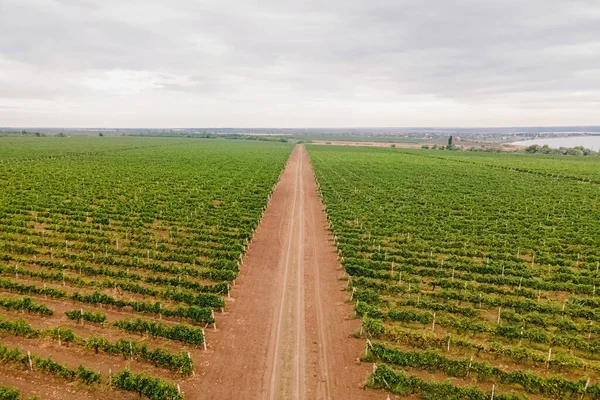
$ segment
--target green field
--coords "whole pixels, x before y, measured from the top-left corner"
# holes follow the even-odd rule
[[[193,354],[204,342],[203,328],[215,323],[214,314],[224,307],[230,283],[238,274],[239,260],[263,213],[269,197],[291,151],[291,144],[240,141],[127,138],[74,138],[3,138],[0,153],[0,336],[15,335],[42,345],[48,339],[73,346],[88,354],[100,353],[129,357],[156,369],[169,371],[175,376],[190,376],[194,370]],[[92,364],[73,369],[32,353],[31,366],[27,354],[17,348],[1,346],[0,361],[26,369],[32,366],[36,374],[47,373],[69,381],[80,381],[87,385],[106,385],[108,377],[99,375]],[[149,398],[180,398],[172,383],[127,372],[113,371],[112,386],[142,394]],[[165,348],[148,345],[145,340],[133,340],[127,332],[168,339],[169,345]],[[104,338],[106,332],[111,338],[123,336],[118,340]]]
[[[493,389],[495,398],[600,398],[600,299],[596,299],[596,290],[600,288],[600,193],[598,160],[579,157],[548,157],[412,150],[309,146],[310,156],[349,281],[357,317],[362,318],[363,331],[355,333],[370,340],[364,360],[378,364],[368,384],[403,395],[417,394],[423,398],[489,399]]]

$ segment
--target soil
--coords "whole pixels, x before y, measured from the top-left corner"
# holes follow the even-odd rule
[[[217,326],[206,327],[207,351],[164,339],[125,333],[109,325],[105,327],[90,323],[79,324],[66,318],[63,312],[82,308],[105,312],[110,322],[134,315],[130,311],[73,302],[69,299],[56,299],[38,295],[29,296],[37,302],[46,304],[56,312],[50,318],[28,313],[26,320],[35,328],[67,327],[82,337],[98,336],[114,341],[120,338],[129,338],[147,343],[151,348],[162,347],[174,352],[181,350],[189,351],[196,365],[195,375],[186,378],[172,375],[169,371],[154,367],[150,364],[94,352],[74,346],[67,347],[47,338],[27,339],[6,334],[0,335],[0,341],[11,348],[16,347],[42,357],[50,357],[57,362],[73,368],[81,364],[100,372],[105,380],[110,369],[115,372],[128,367],[137,372],[144,372],[181,385],[185,398],[236,399],[385,399],[387,393],[364,389],[363,384],[372,370],[371,364],[361,364],[358,358],[365,347],[365,341],[351,337],[352,333],[360,329],[360,321],[352,318],[353,308],[349,301],[346,280],[339,279],[343,273],[331,235],[305,147],[298,144],[294,149],[242,262],[241,271],[232,288],[225,312],[216,314]],[[87,399],[106,398],[118,393],[118,398],[136,398],[129,393],[112,391],[104,384],[91,389],[78,383],[67,383],[41,372],[29,371],[13,365],[0,365],[0,383],[20,390],[24,395],[55,399]],[[92,293],[94,288],[65,286],[57,282],[42,282],[51,287],[69,292]],[[117,295],[113,289],[102,291],[120,298],[152,301],[151,297],[128,293]],[[2,310],[2,318],[12,320],[25,317],[22,312]],[[41,286],[42,280],[21,275],[14,281]],[[162,318],[165,324],[179,319]],[[145,276],[150,271],[133,269]],[[142,315],[146,319],[157,319],[150,315]],[[14,295],[3,291],[4,297]]]
[[[23,398],[28,398],[34,396],[44,399],[75,400],[88,399],[96,399],[100,400],[112,397],[127,400],[135,400],[140,398],[137,394],[128,392],[111,390],[107,385],[96,385],[92,390],[86,385],[75,382],[68,382],[51,376],[22,369],[7,368],[6,366],[0,364],[0,385],[11,388],[17,389],[21,394]],[[36,384],[31,384],[34,379]]]
[[[345,282],[338,279],[343,272],[328,230],[323,206],[317,192],[312,169],[304,146],[296,146],[258,227],[243,262],[237,284],[232,290],[228,312],[219,319],[219,330],[210,337],[209,352],[198,369],[196,378],[182,383],[182,391],[192,398],[230,399],[234,398],[263,399],[385,399],[384,393],[364,389],[362,385],[371,370],[371,365],[359,363],[358,358],[365,344],[349,335],[360,327],[360,321],[351,319],[353,308],[347,301],[348,295],[344,290]]]

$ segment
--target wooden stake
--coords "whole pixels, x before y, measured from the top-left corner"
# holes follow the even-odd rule
[[[468,377],[470,373],[470,370],[472,366],[473,359],[473,355],[471,355],[469,364],[467,374],[466,376]]]

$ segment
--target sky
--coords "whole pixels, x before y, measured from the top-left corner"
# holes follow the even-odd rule
[[[0,127],[18,127],[444,127],[600,125],[600,0],[265,0],[126,0],[0,0]]]

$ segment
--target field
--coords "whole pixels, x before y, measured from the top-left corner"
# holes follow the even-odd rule
[[[597,158],[318,145],[294,146],[286,143],[215,139],[103,137],[3,137],[0,156],[0,399],[40,397],[54,399],[134,399],[233,398],[304,399],[373,399],[413,397],[447,399],[600,399],[600,285],[600,162]]]
[[[199,363],[222,312],[227,306],[227,296],[239,270],[239,264],[293,146],[287,144],[240,141],[126,138],[10,138],[2,139],[0,150],[0,381],[0,398],[17,398],[14,389],[28,395],[57,398],[106,398],[112,389],[121,398],[181,399],[180,386],[200,371]]]
[[[579,398],[600,398],[600,301],[595,294],[600,288],[600,186],[600,161],[578,157],[545,157],[417,150],[308,146],[309,153],[341,259],[345,269],[356,317],[362,319],[362,329],[354,334],[367,340],[362,360],[375,364],[367,385],[403,396],[415,394],[423,398],[454,399]]]

